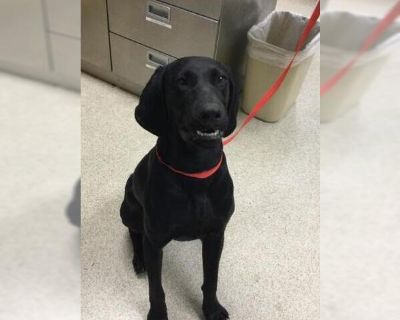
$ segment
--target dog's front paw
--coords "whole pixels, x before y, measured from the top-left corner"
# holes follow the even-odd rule
[[[168,317],[166,311],[164,311],[156,310],[155,308],[151,308],[148,314],[147,319],[148,320],[168,320]]]
[[[203,310],[206,320],[222,320],[229,319],[229,314],[225,308],[220,304],[217,302],[211,306],[203,306]]]

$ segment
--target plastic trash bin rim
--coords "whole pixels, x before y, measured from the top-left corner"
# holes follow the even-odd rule
[[[295,51],[295,49],[289,50],[259,39],[254,36],[254,32],[257,32],[265,27],[265,25],[269,23],[270,19],[275,15],[289,15],[293,17],[305,19],[306,22],[309,18],[287,11],[273,11],[262,21],[256,25],[255,25],[249,30],[247,35],[249,43],[247,50],[249,56],[257,60],[271,62],[275,64],[279,67],[285,67],[292,58]],[[293,65],[296,65],[314,54],[319,47],[320,35],[320,25],[318,21],[315,27],[319,30],[315,33],[313,38],[309,41],[305,45],[294,60]]]
[[[389,29],[393,34],[385,39],[380,39],[375,46],[370,48],[355,64],[354,66],[358,66],[372,61],[382,56],[389,54],[393,47],[400,44],[400,23],[396,22]],[[357,51],[357,49],[353,50],[335,47],[327,44],[321,43],[321,65],[340,67],[341,66],[352,58]],[[329,16],[345,17],[347,19],[364,19],[378,23],[381,18],[367,15],[356,14],[344,11],[331,11],[325,12],[321,15],[322,22],[324,17]]]

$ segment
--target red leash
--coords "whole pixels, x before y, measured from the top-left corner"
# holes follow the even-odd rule
[[[293,57],[288,65],[281,73],[276,81],[272,85],[265,93],[261,99],[257,102],[251,111],[247,116],[239,128],[231,135],[223,141],[223,144],[226,145],[230,143],[249,122],[256,116],[257,112],[261,110],[270,100],[273,96],[279,89],[286,77],[289,72],[296,57],[303,47],[306,40],[311,31],[315,25],[320,15],[320,2],[319,0],[307,24],[304,29],[302,34],[297,43],[295,53]]]
[[[239,129],[223,141],[223,145],[226,145],[231,142],[248,123],[254,118],[258,111],[264,107],[279,89],[288,74],[297,55],[301,51],[308,36],[318,20],[320,13],[320,2],[319,0],[315,8],[296,45],[295,53],[289,64],[282,72],[277,79],[258,102],[256,104],[240,126]],[[221,158],[217,165],[210,169],[202,172],[194,173],[189,173],[179,170],[164,162],[156,148],[156,154],[158,161],[175,173],[188,177],[200,179],[206,179],[215,173],[221,166],[223,158],[223,154],[222,153]]]
[[[352,67],[357,61],[378,39],[382,34],[395,20],[400,14],[400,0],[397,3],[377,25],[363,43],[361,47],[356,54],[348,63],[329,79],[325,83],[321,85],[320,91],[320,95],[322,96],[336,85],[338,81],[346,75]]]

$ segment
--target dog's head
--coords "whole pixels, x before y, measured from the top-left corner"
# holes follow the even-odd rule
[[[235,84],[231,73],[228,68],[212,59],[203,57],[186,57],[175,61],[168,65],[157,69],[147,84],[140,98],[140,102],[135,111],[136,120],[143,128],[158,136],[164,136],[172,132],[177,132],[184,141],[194,143],[205,144],[216,141],[232,133],[236,126],[236,118],[238,110],[238,90]]]

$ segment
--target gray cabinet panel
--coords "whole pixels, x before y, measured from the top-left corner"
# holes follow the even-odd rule
[[[110,34],[111,49],[113,60],[113,73],[122,78],[143,88],[157,67],[170,62],[174,60],[175,58],[150,48],[129,40],[114,34]]]
[[[81,4],[82,20],[82,60],[101,68],[106,71],[111,71],[111,66],[109,44],[109,40],[107,16],[106,0],[82,0]]]
[[[181,57],[194,55],[214,57],[216,40],[218,31],[218,21],[172,6],[156,1],[134,0],[108,0],[108,4],[110,24],[110,30],[114,32],[150,47],[154,47],[163,52],[177,57]]]
[[[219,19],[221,12],[222,0],[200,0],[202,1],[196,0],[160,0],[163,2],[183,8],[196,13],[210,17],[215,19]]]
[[[44,21],[43,16],[41,0],[1,0],[0,21],[0,67],[9,68],[18,68],[20,69],[27,68],[41,72],[49,71],[47,46]]]
[[[80,38],[80,0],[46,0],[45,3],[48,14],[49,25],[50,31],[60,33],[74,37]]]
[[[62,77],[69,86],[79,90],[80,86],[80,40],[72,38],[67,36],[51,34],[50,38],[51,40],[51,45],[53,56],[54,68],[54,72],[58,75]]]

